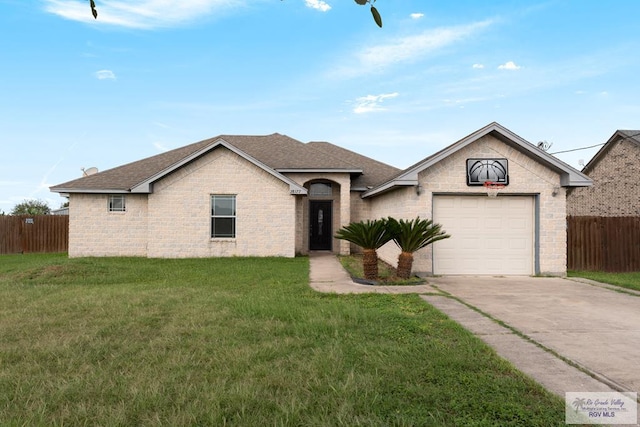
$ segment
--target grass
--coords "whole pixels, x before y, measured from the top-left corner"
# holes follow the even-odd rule
[[[603,283],[607,283],[629,289],[640,291],[640,272],[616,273],[612,273],[592,271],[568,271],[568,276],[573,277],[581,277],[597,281]]]
[[[389,264],[379,259],[378,262],[379,278],[375,283],[386,286],[397,286],[418,285],[423,284],[427,281],[418,277],[413,277],[409,279],[402,279],[397,276],[395,268]],[[342,265],[353,278],[364,279],[364,274],[362,260],[363,256],[360,254],[354,254],[346,256],[340,256],[339,258]]]
[[[166,426],[198,425],[283,426],[427,426],[541,426],[564,425],[564,403],[518,372],[483,343],[415,295],[337,295],[316,293],[308,287],[308,259],[246,258],[166,260],[134,258],[89,258],[69,259],[62,255],[20,255],[0,257],[0,425],[19,426],[107,425]]]

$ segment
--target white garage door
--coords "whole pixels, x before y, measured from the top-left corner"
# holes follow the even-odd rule
[[[532,196],[499,196],[495,198],[484,196],[442,196],[433,197],[433,221],[442,224],[445,231],[453,237],[434,243],[433,248],[433,274],[500,275],[530,275],[534,273],[534,202]]]

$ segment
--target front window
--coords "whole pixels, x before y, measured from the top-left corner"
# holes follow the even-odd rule
[[[332,189],[331,184],[327,183],[311,183],[309,191],[309,195],[313,197],[332,196]]]
[[[126,208],[125,201],[125,196],[123,195],[110,195],[108,201],[108,208],[109,212],[125,212]]]
[[[211,238],[236,238],[236,195],[211,195]]]

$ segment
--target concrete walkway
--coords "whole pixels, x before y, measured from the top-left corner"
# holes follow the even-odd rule
[[[354,283],[334,255],[327,253],[315,253],[310,256],[310,283],[312,288],[321,292],[346,293],[418,293],[427,302],[476,335],[517,368],[563,399],[566,392],[640,391],[640,372],[637,368],[640,361],[640,298],[594,285],[560,278],[512,277],[474,277],[454,276],[428,278],[428,285],[392,287],[362,285]],[[594,324],[589,321],[605,323]]]

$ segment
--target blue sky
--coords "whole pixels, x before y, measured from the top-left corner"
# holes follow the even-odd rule
[[[42,199],[55,209],[65,201],[48,187],[82,176],[81,167],[103,170],[221,134],[285,134],[302,141],[329,141],[403,169],[495,120],[532,143],[548,141],[551,153],[604,143],[618,129],[640,129],[640,22],[640,2],[636,0],[609,2],[585,0],[515,1],[486,1],[378,0],[376,6],[383,18],[383,29],[376,26],[368,9],[350,0],[97,0],[98,20],[92,19],[87,1],[53,0],[0,0],[0,150],[0,210],[8,212],[23,199]],[[556,155],[577,169],[581,158],[587,163],[598,147]]]

